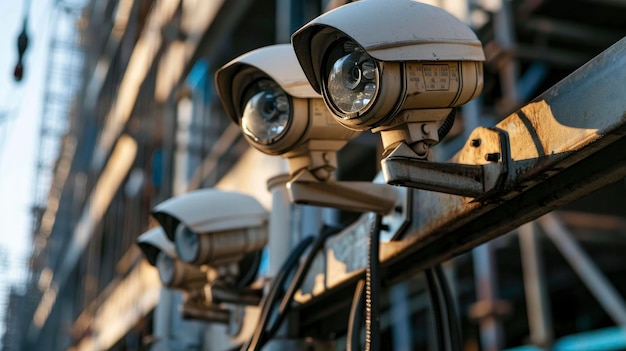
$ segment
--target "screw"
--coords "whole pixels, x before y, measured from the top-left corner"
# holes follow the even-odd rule
[[[485,159],[490,162],[498,162],[500,159],[500,153],[488,153],[487,155],[486,153]]]
[[[471,139],[471,144],[469,144],[473,147],[479,147],[481,144],[481,139],[473,139],[472,141]]]
[[[422,132],[427,135],[429,134],[430,130],[429,126],[427,125],[429,124],[423,124],[422,127]]]

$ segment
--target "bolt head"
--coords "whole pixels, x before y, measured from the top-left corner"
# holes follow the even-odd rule
[[[485,159],[490,162],[498,162],[500,159],[500,153],[488,153],[487,155],[486,153]]]

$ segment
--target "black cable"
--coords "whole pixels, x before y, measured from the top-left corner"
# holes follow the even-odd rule
[[[296,266],[298,260],[306,249],[314,240],[314,236],[308,236],[299,243],[292,251],[280,269],[277,275],[270,286],[270,289],[268,293],[261,303],[261,311],[258,323],[252,337],[248,343],[243,345],[240,351],[250,351],[254,350],[258,351],[260,349],[260,345],[265,343],[265,328],[268,322],[272,308],[276,302],[281,293],[285,283],[291,272]]]
[[[365,351],[376,351],[380,350],[380,341],[381,337],[380,324],[380,264],[379,260],[380,242],[380,232],[382,221],[382,215],[376,214],[375,220],[372,224],[368,238],[368,255],[365,281],[359,280],[356,287],[352,302],[348,324],[348,330],[346,344],[346,351],[355,351],[361,349],[360,336],[360,322],[363,318],[363,310],[365,310]]]
[[[237,287],[245,287],[249,285],[253,282],[256,277],[261,264],[262,256],[262,251],[260,250],[253,253],[246,255],[239,263],[239,269],[248,268],[244,270],[244,275],[240,278],[238,280],[236,284]]]
[[[446,277],[441,265],[436,265],[425,270],[432,307],[435,324],[436,343],[435,348],[439,350],[462,351],[463,347],[462,335],[455,303]]]
[[[346,341],[346,351],[352,351],[361,350],[360,334],[361,322],[363,319],[363,312],[365,308],[365,281],[361,279],[357,282],[351,306],[348,324],[348,329]]]
[[[276,284],[273,283],[267,298],[262,303],[262,310],[259,322],[251,340],[242,350],[251,351],[258,351],[274,336],[290,309],[292,300],[303,281],[318,252],[323,248],[327,238],[335,233],[339,232],[339,228],[325,226],[316,238],[312,236],[308,237],[296,247],[288,259],[295,258],[294,262],[290,262],[289,266],[285,263],[279,272],[275,280]],[[286,291],[281,291],[287,278],[290,274],[294,266],[298,267]],[[301,265],[298,265],[298,259],[312,242],[312,246]],[[272,313],[280,295],[283,295],[275,315]],[[302,245],[305,240],[305,245]]]
[[[439,126],[438,132],[438,136],[439,142],[445,138],[445,137],[450,131],[453,125],[454,125],[457,109],[458,108],[454,107],[445,119],[440,127]]]
[[[449,327],[449,338],[452,351],[459,351],[463,350],[463,341],[461,328],[456,306],[448,281],[441,265],[436,265],[434,268],[434,272],[439,282],[440,290],[442,295],[447,317],[447,324]]]
[[[361,312],[365,309],[366,338],[365,351],[378,351],[380,347],[380,321],[379,308],[380,280],[378,255],[379,251],[379,234],[382,217],[378,215],[371,228],[371,232],[368,241],[369,248],[368,263],[365,283],[361,279],[357,284],[351,305],[346,344],[346,351],[353,351],[360,350],[360,321],[363,317]],[[440,264],[425,270],[428,291],[430,296],[435,325],[435,350],[442,350],[459,351],[463,350],[462,335],[455,303],[448,282]]]
[[[446,336],[446,331],[445,322],[443,319],[442,304],[439,289],[439,285],[433,268],[429,268],[424,270],[427,282],[427,287],[430,297],[434,321],[435,343],[435,350],[446,350],[445,342]]]
[[[381,336],[380,325],[380,264],[379,260],[380,242],[380,230],[382,222],[382,215],[376,214],[368,239],[369,252],[366,273],[365,309],[366,313],[365,320],[365,351],[376,351],[380,350],[380,340]]]
[[[272,326],[267,330],[268,338],[269,339],[274,336],[280,325],[289,311],[295,293],[299,290],[304,279],[318,252],[323,248],[327,238],[331,235],[336,233],[337,230],[330,229],[328,230],[322,230],[312,245],[312,246],[301,265],[298,268],[279,306],[277,313],[277,317]]]

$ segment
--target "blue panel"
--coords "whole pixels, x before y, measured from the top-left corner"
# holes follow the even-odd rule
[[[537,89],[541,83],[545,78],[549,72],[548,66],[544,63],[538,61],[534,62],[518,80],[517,85],[517,93],[519,101],[527,101],[534,97],[535,93]]]
[[[262,251],[261,263],[260,261],[260,263],[258,275],[260,277],[266,277],[268,273],[269,269],[269,249],[266,245]]]
[[[556,351],[611,351],[626,350],[626,328],[617,327],[613,327],[563,337],[556,342],[551,350]],[[509,349],[506,351],[541,351],[541,349],[533,346],[528,345]]]
[[[161,149],[156,149],[152,155],[151,181],[156,188],[160,188],[163,182],[163,154]]]
[[[207,76],[209,65],[204,59],[199,59],[194,65],[188,75],[186,80],[188,85],[195,90],[199,90],[203,91],[205,87],[205,83]]]
[[[589,350],[598,351],[603,351],[622,350],[626,349],[626,329],[619,327],[613,327],[564,337],[558,340],[555,344],[553,350],[558,351],[585,351]]]

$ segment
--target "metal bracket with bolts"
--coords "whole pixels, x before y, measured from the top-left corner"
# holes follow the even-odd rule
[[[382,171],[388,184],[434,191],[475,198],[479,197],[497,188],[505,178],[507,171],[508,151],[506,137],[502,132],[494,129],[480,127],[472,131],[465,145],[457,155],[453,158],[453,162],[430,162],[422,159],[405,143],[400,144],[385,158],[381,162]]]

